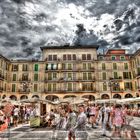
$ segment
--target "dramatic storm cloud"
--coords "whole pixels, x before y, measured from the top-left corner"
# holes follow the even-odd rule
[[[124,48],[128,50],[128,52],[133,52],[140,48],[140,0],[0,0],[0,53],[9,58],[40,58],[40,46],[49,45],[63,45],[67,43],[72,45],[76,44],[81,45],[88,45],[97,44],[101,46],[99,47],[104,49],[116,47],[120,48]]]

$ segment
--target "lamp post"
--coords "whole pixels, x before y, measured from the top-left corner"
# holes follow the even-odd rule
[[[112,100],[112,87],[119,87],[119,83],[118,82],[114,82],[110,80],[108,83],[109,89],[110,87],[110,92],[111,98]],[[106,84],[105,82],[104,84]]]

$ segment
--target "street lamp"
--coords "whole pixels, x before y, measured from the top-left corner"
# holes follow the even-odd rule
[[[119,83],[117,82],[110,81],[109,80],[108,85],[110,88],[111,100],[112,98],[112,87],[119,87]],[[106,85],[106,83],[103,84]]]

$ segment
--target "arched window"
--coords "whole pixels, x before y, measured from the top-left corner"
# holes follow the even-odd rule
[[[63,97],[64,99],[67,98],[75,98],[77,96],[73,95],[67,95]]]
[[[112,97],[114,98],[121,99],[121,95],[117,94],[116,94]]]
[[[95,97],[92,95],[85,95],[83,96],[82,97],[82,98],[86,98],[90,100],[91,101],[95,100]]]
[[[101,99],[109,99],[109,95],[105,94],[104,93],[101,97]]]
[[[46,100],[54,101],[59,100],[59,97],[54,95],[48,95],[47,97],[46,95]]]
[[[133,96],[132,95],[128,93],[128,94],[125,95],[125,98],[133,98]]]
[[[20,100],[28,99],[28,96],[24,95],[20,97]]]
[[[12,95],[11,94],[10,99],[16,101],[17,99],[18,98],[14,95]]]

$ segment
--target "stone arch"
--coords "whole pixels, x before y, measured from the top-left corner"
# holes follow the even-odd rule
[[[83,95],[82,98],[86,98],[90,100],[91,101],[95,100],[95,96],[91,95]]]
[[[38,98],[39,100],[39,96],[37,95],[33,95],[32,98]]]
[[[48,95],[48,97],[47,95],[45,99],[47,100],[54,101],[59,100],[59,97],[55,95]]]
[[[14,95],[12,95],[11,94],[10,99],[16,101],[17,99],[18,98]]]
[[[133,96],[129,93],[125,95],[125,98],[133,98]]]
[[[101,99],[109,99],[109,95],[107,94],[103,94],[101,97]]]
[[[6,95],[4,95],[3,94],[2,99],[5,99],[6,97]]]
[[[20,100],[28,99],[28,96],[24,95],[23,94],[20,98]]]
[[[121,99],[121,95],[117,94],[113,95],[113,98]]]
[[[63,97],[63,99],[68,98],[75,98],[77,96],[73,95],[67,95]]]

